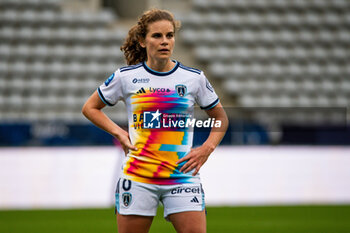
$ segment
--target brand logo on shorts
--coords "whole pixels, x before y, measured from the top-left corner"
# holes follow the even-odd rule
[[[199,201],[197,197],[195,197],[189,202],[198,203],[199,203]]]
[[[123,203],[125,207],[129,207],[131,203],[132,199],[132,194],[128,192],[126,192],[122,194],[122,197]]]

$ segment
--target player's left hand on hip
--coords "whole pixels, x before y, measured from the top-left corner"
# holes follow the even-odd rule
[[[192,175],[195,176],[199,171],[202,166],[207,160],[210,154],[210,153],[205,147],[201,146],[200,147],[194,148],[184,157],[177,161],[177,164],[180,164],[186,161],[188,161],[180,168],[180,172],[186,173],[191,171],[191,170],[195,169]]]

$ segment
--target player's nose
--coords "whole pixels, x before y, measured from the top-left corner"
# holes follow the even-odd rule
[[[168,44],[169,43],[169,39],[165,36],[163,36],[162,39],[161,44]]]

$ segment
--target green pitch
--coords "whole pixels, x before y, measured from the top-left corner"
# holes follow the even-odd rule
[[[312,233],[350,233],[350,205],[339,205],[337,206],[283,206],[261,207],[208,207],[208,233]],[[113,209],[84,209],[82,210],[39,210],[17,211],[0,211],[0,233],[102,233],[117,232]],[[158,214],[155,218],[150,233],[175,233],[170,223],[164,220],[161,213],[162,209],[159,209]]]

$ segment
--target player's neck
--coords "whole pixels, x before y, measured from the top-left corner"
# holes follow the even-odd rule
[[[175,65],[175,63],[173,61],[169,59],[165,60],[157,60],[149,59],[146,61],[146,65],[153,70],[160,72],[167,72],[173,69]]]

